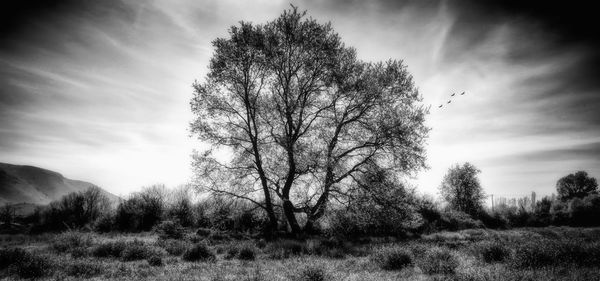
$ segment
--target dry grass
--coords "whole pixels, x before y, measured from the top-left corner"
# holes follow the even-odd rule
[[[600,229],[544,228],[540,229],[520,229],[504,231],[472,230],[440,233],[409,241],[393,241],[382,239],[367,245],[354,245],[311,240],[305,241],[282,241],[274,243],[267,243],[266,247],[255,247],[258,241],[224,241],[209,244],[208,248],[216,254],[215,259],[192,261],[183,260],[180,247],[190,247],[195,244],[187,240],[177,243],[173,241],[167,243],[161,242],[156,234],[148,233],[123,235],[119,234],[91,234],[91,245],[87,241],[76,247],[77,251],[88,251],[88,254],[73,256],[70,250],[62,251],[55,250],[56,241],[67,239],[65,235],[15,236],[0,236],[0,248],[20,248],[33,255],[47,259],[50,268],[42,273],[41,280],[75,280],[91,278],[95,280],[234,280],[238,281],[265,280],[475,280],[600,280],[600,264],[586,262],[577,255],[600,257],[600,249],[596,241],[600,241]],[[129,261],[120,257],[95,257],[92,252],[100,245],[134,241],[152,248],[167,247],[178,248],[175,255],[164,252],[160,254]],[[533,257],[555,253],[549,246],[565,249],[562,245],[580,245],[576,252],[570,251],[571,259],[560,259],[540,267],[523,267],[514,259],[523,259],[523,254]],[[414,262],[404,263],[395,270],[384,270],[375,258],[384,249],[396,249]],[[32,264],[22,263],[22,268],[12,265],[0,269],[0,279],[19,280],[20,272]],[[253,251],[254,259],[244,259],[234,258],[227,259],[228,250],[237,246],[238,250],[247,247]],[[426,266],[429,258],[441,263],[447,263],[454,269],[437,272]],[[339,251],[347,254],[332,257],[322,253]],[[491,263],[484,261],[484,255],[491,255]],[[504,249],[508,249],[511,254],[505,257]],[[502,259],[496,257],[496,251],[500,252]]]

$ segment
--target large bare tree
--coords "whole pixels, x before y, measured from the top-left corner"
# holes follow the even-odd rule
[[[292,7],[275,20],[263,26],[243,22],[238,26],[231,27],[228,38],[219,38],[213,42],[215,50],[206,79],[203,83],[195,83],[195,94],[190,106],[197,117],[190,127],[200,140],[211,144],[211,148],[195,154],[196,183],[200,189],[249,201],[264,209],[273,228],[277,226],[277,213],[282,212],[293,233],[312,229],[314,223],[324,215],[331,200],[343,197],[357,176],[373,165],[396,172],[409,173],[425,166],[424,143],[428,131],[423,122],[427,111],[420,103],[421,99],[405,66],[399,61],[389,61],[382,63],[366,63],[357,59],[354,50],[345,46],[329,24],[321,24]],[[299,218],[305,221],[303,227],[299,222]]]

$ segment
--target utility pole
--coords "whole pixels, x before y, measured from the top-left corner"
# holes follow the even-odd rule
[[[494,205],[493,194],[491,194],[492,212],[494,212]]]

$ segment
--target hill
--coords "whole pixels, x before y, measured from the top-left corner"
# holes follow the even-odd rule
[[[32,166],[19,165],[15,165],[4,163],[0,163],[0,205],[8,204],[41,205],[45,205],[54,200],[56,200],[67,194],[85,190],[90,187],[95,185],[91,183],[82,181],[69,179],[56,172]],[[118,201],[118,197],[104,190],[102,190],[112,202]]]

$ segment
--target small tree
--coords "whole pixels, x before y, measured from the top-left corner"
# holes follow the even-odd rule
[[[94,221],[100,217],[103,214],[108,212],[111,204],[109,199],[98,186],[92,186],[82,192],[82,195],[84,204],[83,213],[84,217],[88,218],[87,223]]]
[[[170,195],[167,213],[170,218],[179,221],[180,224],[185,227],[191,226],[195,223],[195,218],[192,201],[191,199],[193,195],[192,191],[190,186],[181,186],[172,191]]]
[[[550,197],[546,196],[541,199],[541,200],[537,202],[533,211],[536,219],[536,224],[537,222],[538,226],[542,226],[549,225],[551,222],[551,218],[552,218],[550,213],[552,205],[553,199]]]
[[[98,186],[91,186],[83,191],[70,193],[60,198],[59,200],[53,201],[41,211],[40,217],[40,227],[46,231],[53,231],[62,230],[66,227],[71,228],[76,228],[91,224],[103,214],[109,210],[110,206],[110,201]]]
[[[0,210],[0,223],[7,225],[9,225],[13,223],[15,219],[16,215],[16,209],[14,205],[7,203],[7,204],[1,207]]]
[[[483,209],[483,201],[485,197],[477,175],[481,171],[473,165],[467,162],[461,166],[457,164],[450,168],[447,174],[446,174],[440,187],[441,194],[452,209],[464,212],[470,215],[476,215]]]
[[[558,180],[556,186],[558,194],[560,200],[567,201],[573,198],[583,198],[591,194],[597,193],[598,184],[596,179],[588,176],[587,172],[583,171],[579,171],[574,174],[570,174]]]
[[[162,220],[165,210],[165,185],[156,185],[144,188],[141,192],[132,194],[132,197],[120,203],[117,209],[116,216],[115,218],[117,227],[121,230],[134,231],[147,231]]]

